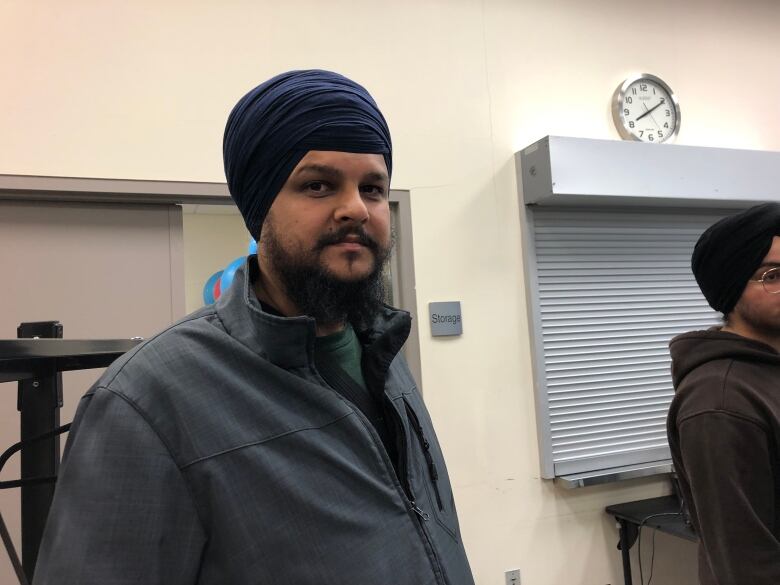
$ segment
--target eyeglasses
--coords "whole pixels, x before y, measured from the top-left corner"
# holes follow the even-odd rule
[[[780,267],[776,267],[765,271],[759,279],[750,279],[750,282],[758,282],[762,283],[764,289],[767,293],[774,294],[780,294]]]

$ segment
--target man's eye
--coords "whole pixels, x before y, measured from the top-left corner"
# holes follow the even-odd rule
[[[304,185],[304,190],[311,191],[317,193],[322,193],[328,190],[328,184],[323,181],[310,181]]]
[[[361,187],[361,192],[366,196],[374,198],[379,198],[384,196],[385,191],[383,187],[376,185],[365,185]]]

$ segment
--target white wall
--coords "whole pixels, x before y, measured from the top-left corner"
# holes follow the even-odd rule
[[[462,300],[465,334],[458,340],[436,341],[423,326],[420,337],[425,391],[455,483],[465,541],[479,585],[501,583],[503,569],[520,566],[526,585],[606,585],[622,580],[614,526],[602,513],[606,504],[662,494],[667,489],[663,481],[650,480],[569,492],[539,479],[532,387],[513,152],[547,134],[617,139],[608,114],[611,94],[622,78],[637,70],[655,73],[670,83],[681,99],[682,127],[677,143],[780,150],[780,111],[777,106],[780,4],[772,0],[659,0],[649,3],[608,0],[370,0],[292,1],[74,0],[70,2],[5,0],[0,8],[0,173],[222,181],[221,136],[228,110],[246,90],[282,69],[312,67],[332,68],[353,77],[371,89],[392,126],[395,150],[394,187],[411,190],[418,306],[437,300]],[[656,583],[694,583],[694,547],[658,536]]]
[[[235,207],[198,205],[186,207],[183,214],[185,301],[187,314],[203,306],[203,290],[206,282],[214,273],[225,269],[230,262],[247,254],[251,236],[246,229],[242,218]]]

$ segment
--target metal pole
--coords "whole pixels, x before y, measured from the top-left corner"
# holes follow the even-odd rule
[[[633,585],[631,572],[630,551],[630,546],[628,534],[629,527],[628,522],[622,519],[618,519],[619,527],[620,545],[622,560],[625,585]]]
[[[21,440],[23,441],[52,430],[59,426],[62,401],[62,376],[56,370],[55,363],[37,378],[20,381],[18,389],[18,406],[21,422]],[[29,581],[33,578],[38,552],[54,491],[54,484],[38,484],[21,487],[21,535],[22,565]],[[22,479],[57,475],[60,456],[59,435],[50,439],[39,441],[23,448],[20,457]],[[62,338],[62,325],[56,321],[22,323],[17,331],[18,338]]]
[[[5,523],[1,514],[0,515],[0,538],[3,542],[10,559],[11,563],[20,585],[29,585],[25,574],[16,552],[16,551]]]

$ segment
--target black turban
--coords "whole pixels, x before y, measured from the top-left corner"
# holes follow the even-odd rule
[[[692,271],[702,292],[712,308],[725,314],[730,313],[737,303],[749,280],[761,264],[772,244],[773,237],[780,234],[780,203],[765,203],[720,220],[705,231],[696,244],[692,257]]]
[[[362,86],[339,74],[320,70],[304,70],[283,73],[265,82],[249,92],[234,107],[228,119],[223,140],[224,165],[229,190],[252,236],[258,240],[264,219],[275,198],[296,166],[309,150],[320,150],[359,153],[383,154],[389,174],[392,170],[390,133],[385,120],[371,96]]]

